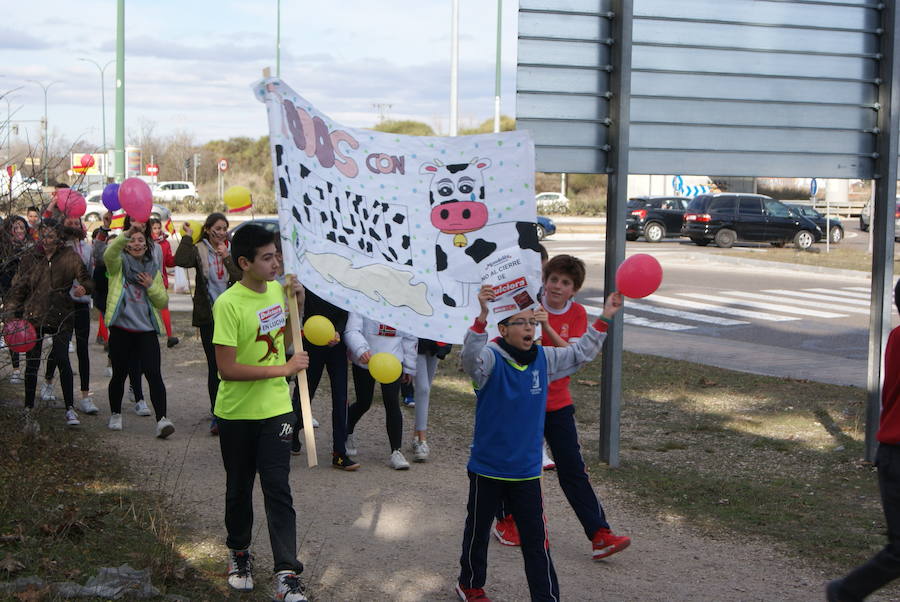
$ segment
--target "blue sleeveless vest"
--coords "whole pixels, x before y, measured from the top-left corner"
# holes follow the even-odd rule
[[[476,394],[477,399],[473,440],[468,470],[477,474],[494,478],[516,480],[540,477],[542,473],[542,443],[546,409],[547,387],[547,365],[543,348],[539,346],[537,357],[533,363],[524,367],[512,364],[495,349],[491,349],[495,356],[494,368],[486,383]]]

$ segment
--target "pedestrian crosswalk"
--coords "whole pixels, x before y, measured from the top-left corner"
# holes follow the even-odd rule
[[[793,289],[764,289],[757,291],[722,290],[710,292],[682,292],[663,295],[655,294],[640,300],[627,300],[624,312],[624,324],[670,331],[688,331],[700,328],[742,326],[756,322],[767,323],[792,322],[805,319],[836,320],[869,314],[869,290],[864,287],[817,288]],[[583,301],[589,315],[596,316],[602,313],[603,298],[589,297]]]

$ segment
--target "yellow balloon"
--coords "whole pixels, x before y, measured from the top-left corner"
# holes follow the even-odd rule
[[[303,335],[312,345],[324,346],[334,339],[336,331],[333,324],[327,317],[319,315],[315,315],[308,318],[303,327]]]
[[[198,220],[188,220],[183,223],[189,226],[192,230],[192,240],[194,244],[199,243],[202,235],[203,222]]]
[[[231,186],[224,192],[224,201],[227,207],[229,213],[239,212],[250,208],[252,204],[251,194],[250,190],[242,186]]]
[[[402,373],[402,366],[400,361],[393,354],[386,352],[380,352],[371,356],[368,365],[370,373],[377,382],[384,384],[392,383],[399,379]]]

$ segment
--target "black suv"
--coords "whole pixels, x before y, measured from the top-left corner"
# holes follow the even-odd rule
[[[629,199],[626,217],[626,240],[633,241],[643,234],[647,242],[658,242],[666,236],[680,236],[681,232],[683,215],[691,199],[685,197],[671,196],[640,196]]]
[[[823,234],[820,228],[810,220],[793,212],[784,204],[767,196],[754,194],[720,193],[699,195],[691,201],[683,217],[682,234],[689,237],[696,245],[704,246],[713,241],[721,248],[730,248],[736,241],[767,242],[781,247],[792,241],[799,249],[805,249],[821,239]]]

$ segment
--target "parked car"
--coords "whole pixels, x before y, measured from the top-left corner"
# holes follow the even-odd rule
[[[544,192],[538,194],[535,198],[537,209],[550,212],[564,212],[567,210],[569,203],[569,199],[563,194],[559,192]]]
[[[155,189],[153,189],[153,196],[155,200],[162,202],[172,202],[193,201],[198,198],[196,190],[193,183],[188,181],[169,181],[167,182],[159,182]]]
[[[258,218],[253,220],[242,222],[235,225],[229,232],[231,237],[245,225],[251,223],[262,226],[271,231],[277,234],[279,233],[279,223],[277,218]],[[549,218],[542,216],[538,216],[536,225],[539,241],[555,233],[556,227],[553,221]]]
[[[85,198],[87,205],[87,209],[84,215],[85,222],[93,222],[100,221],[103,215],[108,211],[102,203],[102,190],[95,190],[88,194]],[[171,217],[171,211],[167,208],[158,204],[153,204],[151,208],[151,217],[159,218],[164,222]]]
[[[791,211],[785,204],[764,195],[729,193],[698,195],[689,204],[683,218],[682,234],[689,237],[696,245],[705,246],[714,241],[720,248],[731,248],[736,241],[767,242],[780,247],[792,241],[798,249],[806,249],[822,238],[823,232],[817,225],[808,219]]]
[[[824,232],[829,231],[829,239],[832,244],[840,243],[844,236],[844,229],[840,218],[836,216],[831,216],[828,218],[813,207],[809,205],[791,203],[786,205],[792,210],[796,212],[800,215],[809,219],[819,227]]]
[[[871,221],[871,200],[869,200],[861,211],[859,218],[859,226],[861,231],[866,232],[869,230]],[[900,198],[898,198],[895,213],[895,241],[900,241]]]
[[[686,197],[670,196],[642,196],[629,199],[626,217],[626,239],[630,241],[636,240],[643,235],[647,242],[658,242],[667,236],[680,236],[684,213],[691,199]]]

